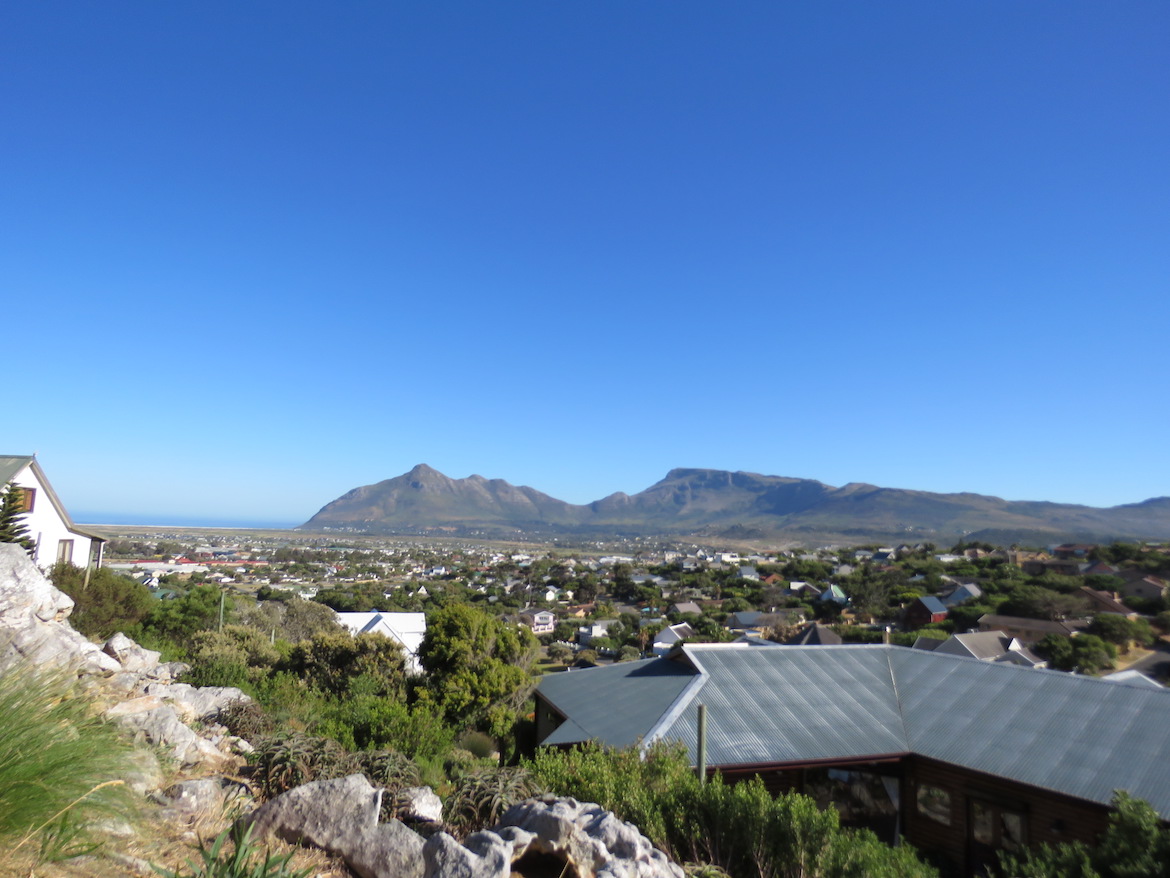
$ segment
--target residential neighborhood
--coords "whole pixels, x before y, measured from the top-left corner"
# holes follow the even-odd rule
[[[271,619],[271,642],[290,608],[309,607],[338,630],[392,642],[408,680],[397,693],[437,686],[432,641],[464,626],[494,626],[487,642],[526,644],[508,660],[517,706],[531,694],[535,748],[564,748],[589,742],[645,751],[659,742],[679,742],[695,768],[730,782],[759,777],[771,793],[798,792],[838,811],[845,826],[870,829],[889,844],[908,842],[957,874],[976,874],[1007,850],[1096,838],[1107,826],[1115,789],[1125,789],[1170,818],[1170,777],[1162,777],[1170,709],[1168,646],[1170,547],[1150,544],[1065,544],[1028,550],[980,544],[746,549],[638,538],[577,546],[498,544],[473,540],[156,528],[92,528],[75,525],[34,457],[0,458],[29,556],[53,577],[115,575],[147,594],[146,614],[220,595],[220,644],[255,635],[222,623],[225,600],[238,620]],[[502,735],[515,717],[496,706],[491,728]],[[426,703],[441,704],[450,694],[435,689]]]

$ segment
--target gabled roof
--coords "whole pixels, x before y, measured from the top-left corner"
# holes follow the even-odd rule
[[[940,614],[945,615],[948,613],[947,607],[936,597],[932,595],[926,595],[917,599],[931,615],[936,615]]]
[[[630,746],[648,737],[651,730],[695,678],[692,669],[685,665],[664,659],[649,659],[545,676],[540,683],[541,691],[552,706],[568,720],[541,743],[548,744],[569,743],[595,739],[616,747]]]
[[[842,637],[829,627],[814,623],[806,627],[786,641],[786,645],[836,645],[844,643]]]
[[[338,622],[354,634],[369,633],[379,633],[396,641],[402,646],[407,655],[407,662],[417,668],[417,654],[426,630],[426,619],[424,613],[391,612],[375,612],[335,612]]]
[[[47,497],[67,529],[79,535],[104,542],[108,538],[100,534],[78,527],[72,520],[67,510],[54,490],[34,454],[24,456],[0,456],[0,487],[5,486],[14,479],[27,467],[31,468]]]
[[[696,704],[705,703],[708,717],[708,762],[711,766],[804,764],[821,760],[859,760],[912,753],[1106,805],[1117,788],[1147,800],[1164,816],[1170,815],[1170,692],[1112,684],[1097,679],[886,645],[756,648],[743,644],[686,644],[665,658],[544,677],[537,693],[568,720],[542,743],[561,744],[594,739],[615,747],[663,739],[679,740],[696,754]]]

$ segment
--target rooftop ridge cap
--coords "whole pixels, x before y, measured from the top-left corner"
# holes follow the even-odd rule
[[[897,712],[902,731],[901,738],[907,752],[913,752],[909,733],[906,722],[905,711],[892,658],[897,647],[890,646],[885,652],[886,665],[890,675],[891,684],[894,694]],[[927,655],[934,655],[933,651],[920,651]]]
[[[663,736],[669,727],[673,725],[689,705],[708,679],[705,672],[700,669],[688,683],[658,720],[650,728],[643,739],[639,747],[640,754],[644,756],[649,748]]]

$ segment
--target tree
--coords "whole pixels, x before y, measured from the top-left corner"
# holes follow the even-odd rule
[[[234,603],[225,597],[218,587],[210,585],[198,585],[179,598],[157,602],[142,623],[143,632],[179,643],[184,643],[198,631],[207,630],[217,626],[222,606],[226,618],[230,618]]]
[[[20,545],[32,557],[35,550],[35,542],[29,537],[27,527],[23,519],[27,513],[24,507],[24,491],[13,483],[8,483],[0,497],[0,542]]]
[[[1170,874],[1170,831],[1165,827],[1156,811],[1145,801],[1133,798],[1121,790],[1114,792],[1113,802],[1114,810],[1109,819],[1109,825],[1098,844],[1090,848],[1080,842],[1062,843],[1055,846],[1043,845],[1018,857],[1003,855],[1000,860],[1003,873],[1024,878],[1168,878]]]
[[[1064,594],[1045,587],[1034,585],[1027,585],[1014,588],[1006,601],[999,606],[998,612],[1003,615],[1050,620],[1056,620],[1082,614],[1088,609],[1087,601],[1079,595]]]
[[[347,695],[359,679],[362,694],[385,698],[401,698],[405,687],[405,664],[402,647],[392,639],[378,633],[365,633],[354,636],[347,631],[322,631],[295,646],[284,667],[320,691],[337,696]]]
[[[1055,669],[1090,674],[1112,667],[1118,651],[1115,646],[1095,635],[1085,634],[1070,638],[1057,634],[1048,634],[1033,647],[1036,654],[1046,659],[1051,667]]]
[[[419,650],[419,659],[427,673],[426,687],[420,697],[437,706],[448,722],[458,727],[480,729],[499,738],[507,734],[516,718],[516,712],[530,693],[534,681],[528,672],[540,647],[534,635],[525,627],[505,624],[467,604],[450,604],[428,617],[427,631]]]
[[[548,654],[550,659],[563,663],[565,663],[573,654],[572,648],[562,643],[553,643],[548,648]]]
[[[1128,653],[1131,642],[1135,641],[1144,646],[1152,642],[1153,636],[1148,620],[1140,619],[1131,620],[1119,615],[1111,614],[1099,614],[1093,618],[1089,631],[1111,644],[1118,646],[1122,654]]]
[[[69,563],[61,562],[51,568],[49,578],[54,585],[74,600],[74,608],[69,621],[76,630],[87,636],[106,639],[118,631],[124,631],[134,628],[159,604],[145,586],[108,568],[101,568],[91,571],[86,584],[86,571]]]

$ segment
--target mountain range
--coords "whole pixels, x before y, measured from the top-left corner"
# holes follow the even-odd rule
[[[352,490],[328,504],[300,528],[305,530],[344,529],[369,533],[438,533],[498,537],[517,534],[648,535],[801,543],[919,541],[950,543],[960,538],[1037,545],[1066,540],[1092,542],[1120,539],[1170,540],[1170,496],[1107,508],[1037,501],[1013,501],[972,493],[943,494],[854,483],[835,488],[814,480],[706,469],[673,469],[658,483],[636,494],[615,493],[586,505],[569,504],[529,487],[477,475],[455,480],[422,463],[400,476]]]

